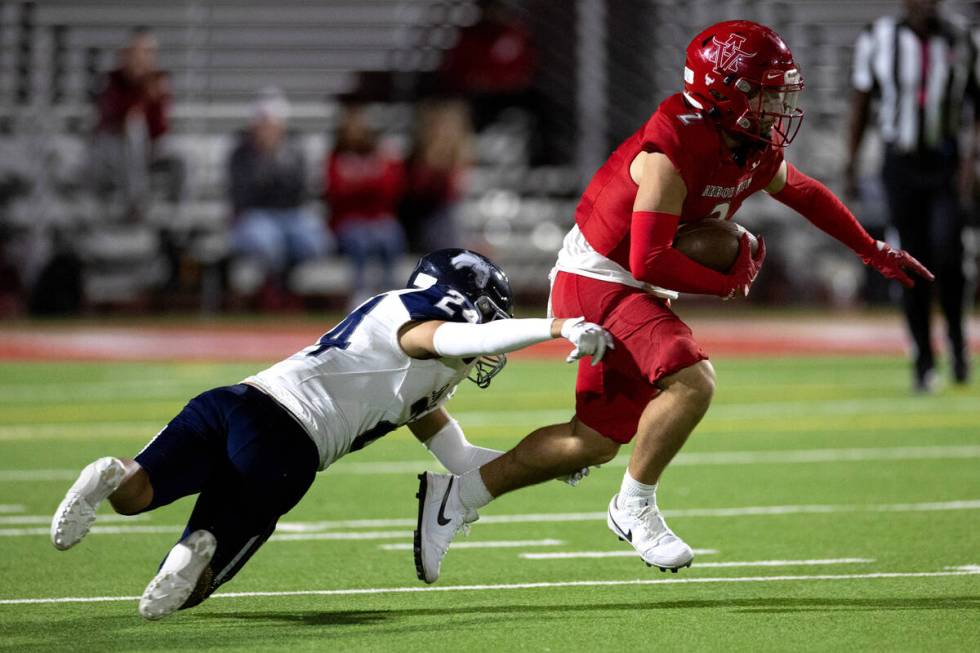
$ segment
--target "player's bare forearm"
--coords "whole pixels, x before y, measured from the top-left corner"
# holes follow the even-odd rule
[[[420,442],[425,443],[443,428],[451,419],[446,409],[441,407],[406,425],[409,429]]]

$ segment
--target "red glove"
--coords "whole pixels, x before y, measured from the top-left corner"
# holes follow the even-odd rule
[[[910,288],[914,286],[915,282],[907,273],[905,269],[930,282],[934,280],[934,275],[916,259],[903,250],[895,250],[882,241],[876,241],[874,249],[868,254],[863,255],[862,259],[865,264],[873,267],[886,278],[899,281],[903,286]]]
[[[740,292],[747,297],[750,288],[761,268],[766,255],[765,241],[760,235],[757,239],[758,245],[755,255],[751,254],[751,247],[748,233],[743,233],[740,239],[739,253],[731,271],[727,276],[731,280],[732,288],[727,298],[730,298]]]

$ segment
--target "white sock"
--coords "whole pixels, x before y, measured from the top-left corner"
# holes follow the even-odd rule
[[[646,504],[655,505],[657,484],[647,484],[639,482],[632,477],[627,469],[624,475],[619,494],[620,499],[619,504]]]
[[[460,498],[463,506],[469,509],[478,509],[488,504],[494,498],[489,492],[480,474],[480,468],[476,468],[459,476]]]

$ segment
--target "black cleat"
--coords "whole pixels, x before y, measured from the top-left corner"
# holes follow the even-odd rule
[[[419,490],[415,495],[417,499],[420,499],[418,506],[419,519],[419,526],[413,533],[413,552],[417,576],[419,580],[424,580],[424,571],[422,566],[421,545],[421,522],[423,506],[426,493],[425,473],[418,475],[420,483]]]

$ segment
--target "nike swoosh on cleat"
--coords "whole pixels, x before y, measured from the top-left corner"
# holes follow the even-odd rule
[[[615,520],[610,511],[609,517],[619,533],[624,537],[627,541],[632,542],[632,533],[631,529],[628,531],[624,531]]]
[[[437,515],[437,522],[440,526],[444,526],[450,523],[451,520],[445,517],[444,512],[449,495],[453,484],[454,478],[451,478],[441,502],[439,513]]]

